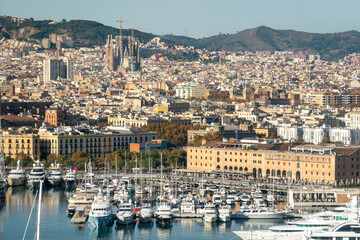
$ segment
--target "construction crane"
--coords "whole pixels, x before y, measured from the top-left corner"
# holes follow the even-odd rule
[[[131,20],[124,20],[121,18],[119,18],[121,19],[116,21],[120,23],[120,39],[122,35],[122,23],[124,22],[128,22]]]

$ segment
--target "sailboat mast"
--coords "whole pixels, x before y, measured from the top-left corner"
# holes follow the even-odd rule
[[[126,154],[126,148],[125,150],[125,175],[127,172],[127,167]]]
[[[161,178],[160,193],[160,203],[162,198],[163,184],[163,154],[161,151],[160,155],[161,153],[160,157],[161,155],[160,161],[161,159]]]
[[[117,152],[115,155],[115,166],[116,172],[115,170],[116,175],[115,173],[116,177],[117,180]]]

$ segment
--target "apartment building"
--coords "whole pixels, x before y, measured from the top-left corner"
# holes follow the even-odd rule
[[[326,146],[306,145],[284,144],[262,144],[231,142],[210,142],[198,147],[187,147],[187,169],[190,171],[199,171],[216,172],[251,173],[254,178],[259,179],[270,178],[277,177],[275,178],[291,179],[296,181],[323,183],[332,183],[355,179],[359,179],[360,153],[360,147],[340,147]]]
[[[47,132],[40,134],[40,150],[43,158],[50,154],[57,154],[66,156],[68,158],[76,152],[81,151],[91,154],[94,158],[107,157],[105,156],[119,149],[129,149],[130,143],[140,143],[144,144],[149,141],[157,139],[157,133],[139,130],[119,130],[117,131],[99,132],[86,134],[82,134],[77,132],[50,133]]]
[[[4,131],[2,136],[3,140],[3,143],[4,155],[15,159],[17,154],[23,153],[27,155],[33,159],[37,159],[40,154],[40,140],[38,135],[37,134],[27,133],[13,133],[6,131]]]

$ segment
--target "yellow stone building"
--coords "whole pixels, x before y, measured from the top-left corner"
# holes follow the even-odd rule
[[[12,134],[8,132],[4,131],[2,136],[3,140],[4,155],[7,156],[11,156],[9,157],[15,158],[17,154],[23,153],[29,156],[33,159],[37,159],[40,153],[40,145],[39,136],[36,134],[27,133],[17,134]]]
[[[225,172],[234,173],[249,173],[255,178],[260,179],[276,177],[286,179],[290,178],[295,181],[322,183],[338,183],[348,181],[359,181],[360,147],[343,147],[308,145],[295,145],[290,143],[280,144],[272,144],[229,142],[209,142],[199,147],[187,147],[187,169],[190,171]]]

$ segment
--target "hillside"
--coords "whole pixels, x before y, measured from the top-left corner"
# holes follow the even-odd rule
[[[360,33],[356,31],[351,31],[339,33],[324,34],[310,33],[291,30],[277,30],[264,26],[255,28],[244,30],[235,34],[225,34],[197,39],[178,36],[166,35],[161,37],[177,42],[180,42],[185,45],[192,45],[199,48],[235,51],[241,50],[246,51],[305,51],[309,53],[319,53],[324,60],[335,60],[354,52],[360,52]]]
[[[65,34],[71,37],[76,45],[81,46],[85,46],[104,45],[108,35],[119,35],[119,29],[112,27],[103,25],[103,24],[93,21],[81,20],[75,20],[65,21],[54,24],[50,24],[52,20],[35,21],[31,19],[27,19],[19,24],[11,21],[11,17],[0,16],[0,38],[4,37],[9,38],[15,38],[21,40],[40,42],[42,38],[48,38],[50,33]],[[134,36],[138,38],[142,42],[146,42],[155,37],[153,34],[149,34],[134,30]],[[124,29],[122,34],[131,36],[131,30]]]
[[[322,59],[329,60],[337,60],[351,53],[360,52],[360,33],[356,31],[351,31],[336,33],[323,34],[302,32],[291,30],[277,30],[264,26],[255,28],[244,30],[234,34],[224,34],[198,39],[183,36],[169,35],[164,35],[160,37],[167,43],[178,44],[211,50],[248,51],[305,51],[308,53],[320,54]],[[11,17],[0,16],[0,38],[15,38],[21,40],[33,41],[40,43],[41,39],[49,36],[50,33],[65,34],[71,37],[74,41],[75,46],[88,46],[101,45],[105,44],[107,35],[119,35],[119,29],[101,24],[95,21],[79,20],[62,21],[51,25],[52,20],[35,21],[32,19],[27,19],[22,22],[13,22]],[[156,35],[134,30],[134,36],[144,43],[157,36]],[[124,29],[122,34],[130,36],[131,30]]]

